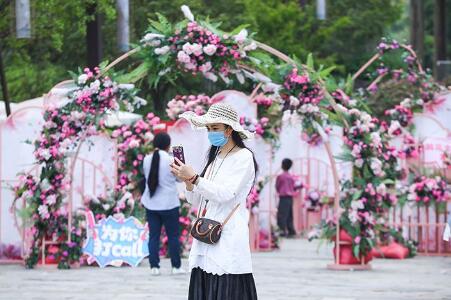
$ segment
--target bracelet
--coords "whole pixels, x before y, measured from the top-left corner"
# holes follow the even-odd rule
[[[196,174],[194,175],[190,178],[187,180],[190,182],[194,181],[192,180],[198,175]]]
[[[197,180],[199,179],[199,175],[197,173],[192,181],[190,181],[193,185],[196,184]]]

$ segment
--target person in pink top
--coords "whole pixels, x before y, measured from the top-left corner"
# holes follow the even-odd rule
[[[294,237],[296,234],[293,223],[293,197],[296,191],[295,180],[293,176],[289,171],[293,163],[291,159],[285,158],[282,162],[282,166],[283,172],[277,176],[276,183],[276,190],[279,196],[279,202],[277,214],[277,221],[279,229],[281,232],[280,236]]]

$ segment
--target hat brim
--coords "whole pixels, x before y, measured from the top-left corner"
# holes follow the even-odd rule
[[[193,127],[197,129],[206,127],[206,125],[218,123],[223,124],[229,125],[234,131],[238,132],[242,139],[252,139],[255,134],[243,128],[243,126],[238,122],[236,122],[222,118],[213,118],[207,114],[202,115],[198,115],[193,112],[183,112],[179,117],[187,120],[191,125]]]

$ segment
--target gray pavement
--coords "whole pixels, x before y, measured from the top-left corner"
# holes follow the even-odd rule
[[[373,271],[330,271],[325,268],[332,260],[331,247],[324,246],[317,251],[317,243],[309,243],[304,240],[284,240],[279,251],[253,254],[254,272],[259,298],[264,300],[268,299],[355,300],[359,299],[404,300],[451,300],[451,257],[428,257],[420,256],[413,259],[401,260],[377,260],[372,262]],[[20,265],[0,265],[0,299],[34,299],[39,300],[72,299],[187,299],[189,275],[170,276],[170,261],[165,258],[162,262],[162,276],[151,278],[147,262],[143,262],[139,268],[124,267],[120,268],[109,267],[104,269],[88,267],[72,270],[58,270],[53,267],[39,267],[34,270],[26,270]]]

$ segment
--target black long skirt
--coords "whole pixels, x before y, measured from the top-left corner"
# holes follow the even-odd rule
[[[205,271],[198,267],[191,270],[191,274],[188,300],[257,300],[257,293],[252,273],[244,274],[225,274],[220,276],[205,272]]]

